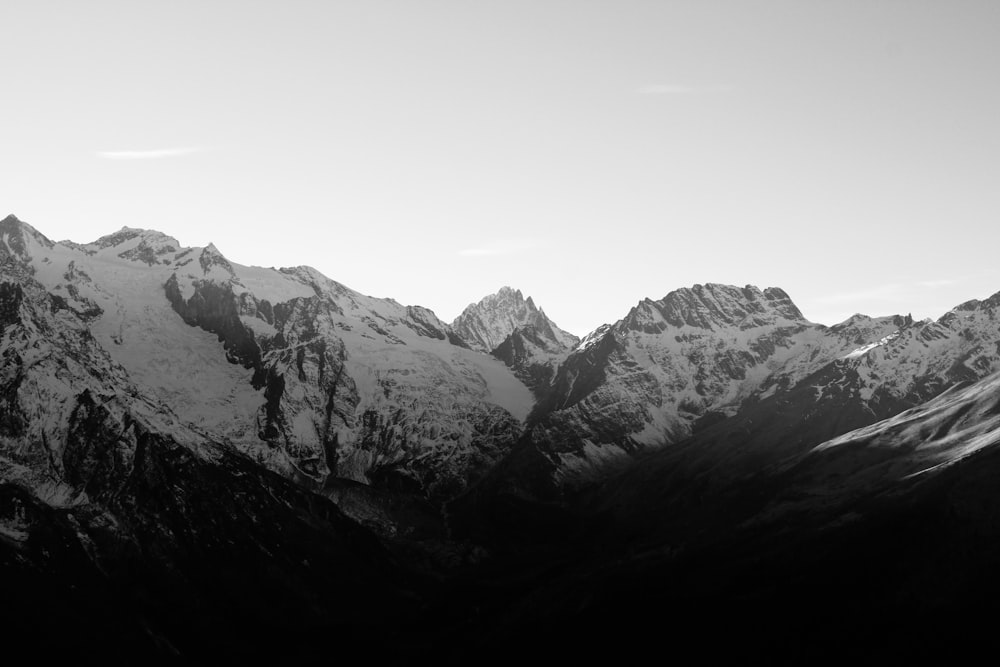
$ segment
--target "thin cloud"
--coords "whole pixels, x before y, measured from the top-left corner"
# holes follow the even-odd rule
[[[927,288],[935,288],[952,286],[960,283],[963,280],[955,279],[941,279],[937,280],[927,280],[918,282],[916,286]]]
[[[686,95],[699,94],[722,93],[734,91],[735,87],[731,85],[711,85],[693,86],[673,84],[648,84],[639,88],[637,92],[644,95]]]
[[[862,302],[876,300],[890,299],[898,296],[903,290],[903,286],[897,283],[893,283],[874,287],[862,290],[833,294],[816,298],[814,302],[825,304],[839,304],[855,302]]]
[[[530,251],[538,247],[539,243],[535,241],[527,240],[502,240],[459,250],[457,255],[467,257],[485,257],[509,255]]]
[[[948,279],[935,279],[918,281],[911,283],[889,283],[857,291],[838,293],[820,297],[814,300],[818,303],[827,304],[841,304],[855,302],[880,301],[896,299],[902,297],[907,297],[917,294],[922,290],[943,288],[953,286],[963,282],[964,278],[950,278]]]
[[[158,159],[188,155],[204,151],[206,149],[199,147],[180,147],[176,148],[171,148],[135,151],[136,150],[116,151],[100,151],[95,154],[102,159],[122,160],[143,160]]]

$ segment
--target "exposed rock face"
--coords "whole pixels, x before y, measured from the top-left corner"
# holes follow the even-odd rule
[[[552,348],[571,349],[580,341],[577,337],[558,328],[534,303],[531,297],[525,299],[520,291],[504,286],[495,294],[485,297],[476,304],[470,304],[455,320],[451,325],[455,332],[474,349],[490,353],[499,346],[518,328],[529,326],[534,329],[536,337],[547,341],[547,346]]]
[[[570,351],[558,342],[547,336],[531,324],[517,327],[491,354],[503,362],[529,387],[535,392],[536,396],[544,394],[554,375],[558,365]]]
[[[165,293],[173,308],[189,325],[197,326],[217,334],[224,345],[229,362],[239,363],[254,371],[252,383],[256,388],[263,386],[265,373],[261,357],[261,351],[252,329],[245,325],[240,318],[245,315],[256,317],[272,312],[269,303],[265,300],[261,305],[250,295],[243,299],[237,297],[231,284],[197,280],[193,281],[194,294],[187,300],[182,296],[176,274],[172,274],[164,285]],[[262,321],[272,324],[262,316]]]
[[[470,304],[452,324],[454,331],[474,349],[489,353],[504,362],[538,397],[546,391],[558,365],[579,342],[577,337],[558,328],[530,298],[524,299],[520,291],[504,286],[498,293],[486,297],[476,304]]]
[[[722,328],[733,327],[743,330],[774,324],[780,320],[791,322],[805,322],[804,317],[785,292],[778,288],[769,288],[763,291],[749,285],[743,288],[716,284],[709,284],[673,291],[659,301],[645,299],[637,305],[621,323],[624,329],[653,334],[659,333],[670,327],[715,330]]]

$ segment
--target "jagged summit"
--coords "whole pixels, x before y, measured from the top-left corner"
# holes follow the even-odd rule
[[[84,245],[95,248],[101,249],[118,246],[134,239],[170,239],[176,245],[180,245],[176,240],[161,232],[156,230],[123,226],[119,231],[105,235],[90,243]]]
[[[621,323],[625,329],[655,333],[661,332],[670,327],[678,328],[685,326],[712,330],[724,327],[737,327],[743,329],[774,324],[783,321],[805,323],[805,317],[783,289],[772,287],[762,290],[752,285],[741,287],[712,283],[673,290],[658,302],[648,298],[639,302]]]
[[[51,241],[47,239],[44,235],[30,224],[20,219],[14,214],[10,214],[0,221],[0,229],[5,233],[10,233],[16,231],[21,233],[26,232],[40,239],[44,239],[47,244],[51,244]]]
[[[27,223],[17,218],[14,214],[10,214],[0,222],[0,260],[4,259],[8,254],[18,258],[20,262],[27,261],[30,255],[30,245],[36,245],[46,248],[50,248],[55,244],[43,234]]]
[[[969,312],[994,308],[1000,306],[1000,292],[998,292],[984,300],[976,299],[971,299],[956,306],[947,314],[940,319],[943,319],[953,312]]]
[[[473,348],[485,352],[491,352],[507,339],[518,328],[530,325],[536,329],[538,335],[561,348],[570,349],[580,341],[577,337],[558,328],[534,302],[530,296],[525,298],[520,290],[505,285],[495,293],[485,297],[477,303],[469,305],[454,321],[451,325],[455,332]]]

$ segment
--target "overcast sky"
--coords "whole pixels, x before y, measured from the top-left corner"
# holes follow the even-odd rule
[[[167,231],[185,245],[215,244],[233,261],[268,266],[309,265],[364,293],[430,307],[448,322],[466,305],[508,283],[531,295],[559,325],[579,335],[621,317],[642,297],[660,298],[674,288],[708,282],[783,287],[811,320],[832,324],[856,312],[936,317],[962,301],[1000,291],[1000,1],[759,1],[336,1],[4,2],[0,3],[0,216],[13,212],[55,240],[89,241],[127,225]]]

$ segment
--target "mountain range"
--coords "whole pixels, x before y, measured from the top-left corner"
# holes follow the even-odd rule
[[[997,497],[988,480],[1000,435],[1000,295],[961,303],[937,320],[858,314],[832,327],[809,322],[781,288],[700,284],[637,303],[628,313],[579,339],[561,329],[517,289],[503,286],[446,323],[426,308],[365,296],[307,267],[271,269],[234,264],[213,245],[188,249],[161,232],[126,227],[90,243],[56,242],[10,215],[0,222],[0,577],[10,596],[0,624],[14,637],[43,639],[54,599],[64,632],[52,652],[141,657],[362,655],[392,662],[419,656],[451,661],[507,659],[529,642],[542,656],[636,656],[667,641],[673,654],[746,654],[769,659],[917,653],[909,641],[934,627],[928,650],[966,647],[994,611]],[[716,633],[740,639],[714,645]],[[876,581],[871,568],[894,573]]]

